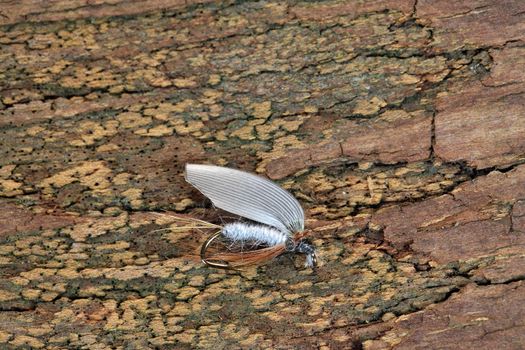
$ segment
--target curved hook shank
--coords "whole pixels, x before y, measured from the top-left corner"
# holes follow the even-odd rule
[[[214,240],[221,235],[221,231],[218,231],[209,237],[202,245],[200,253],[201,261],[205,264],[212,267],[218,268],[231,269],[231,268],[228,262],[221,260],[207,259],[206,256],[206,252],[209,247]]]

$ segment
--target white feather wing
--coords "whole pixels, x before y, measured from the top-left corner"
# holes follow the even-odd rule
[[[249,173],[234,169],[208,165],[186,164],[186,180],[212,201],[215,206],[229,212],[276,228],[289,234],[304,230],[304,213],[299,203],[291,194],[269,180]]]

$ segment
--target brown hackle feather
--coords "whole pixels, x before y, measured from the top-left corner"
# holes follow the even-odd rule
[[[275,246],[248,251],[240,252],[232,252],[216,253],[206,258],[214,261],[223,261],[228,263],[231,268],[239,268],[256,265],[260,265],[265,263],[282,254],[287,250],[284,244],[280,244]]]

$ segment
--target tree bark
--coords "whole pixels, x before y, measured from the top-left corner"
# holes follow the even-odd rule
[[[443,0],[387,1],[262,1],[74,1],[0,1],[0,276],[0,346],[8,348],[118,348],[235,349],[239,348],[318,349],[522,349],[525,340],[525,2],[469,0],[455,3]],[[302,268],[302,256],[280,257],[265,265],[241,271],[226,271],[203,267],[197,253],[208,232],[174,231],[174,215],[220,222],[229,219],[184,181],[183,170],[187,162],[217,164],[250,171],[272,179],[295,195],[305,209],[310,236],[322,261],[316,270]]]

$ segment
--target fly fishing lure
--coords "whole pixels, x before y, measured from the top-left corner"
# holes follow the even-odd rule
[[[267,179],[242,171],[223,167],[208,165],[186,164],[186,180],[203,194],[210,199],[215,206],[226,211],[253,221],[255,223],[235,222],[219,226],[211,224],[215,228],[221,229],[212,235],[203,243],[201,250],[201,261],[210,266],[220,268],[233,269],[251,265],[261,264],[284,253],[301,253],[306,255],[306,266],[314,267],[317,262],[315,249],[308,240],[304,238],[304,212],[298,201],[291,194]],[[231,250],[208,254],[211,244],[218,239],[230,242],[230,246],[242,247],[239,251]]]

